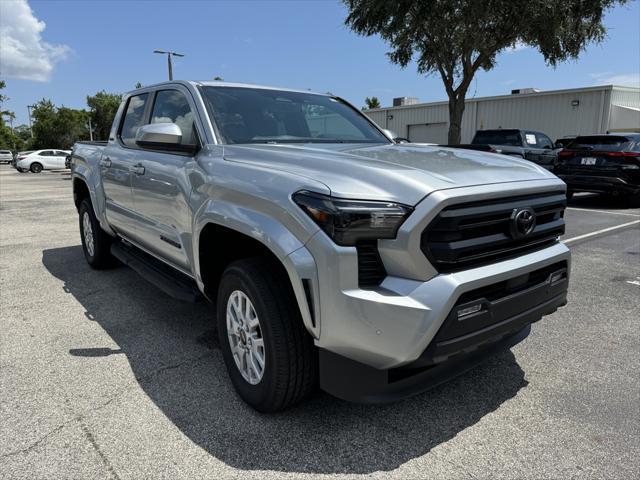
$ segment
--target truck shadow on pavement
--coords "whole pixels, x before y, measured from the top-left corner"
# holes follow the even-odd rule
[[[106,271],[92,271],[86,263],[80,246],[43,250],[42,262],[51,274],[64,282],[64,290],[84,306],[86,321],[96,321],[118,346],[114,349],[103,345],[78,345],[65,354],[92,358],[111,355],[125,355],[140,387],[176,427],[193,442],[218,459],[235,468],[246,470],[256,469],[300,473],[342,473],[359,474],[393,470],[410,460],[421,456],[474,424],[512,398],[527,384],[523,372],[510,351],[502,352],[470,372],[428,392],[395,404],[380,406],[349,404],[321,392],[294,409],[276,415],[262,415],[247,407],[235,393],[229,381],[213,330],[213,309],[207,304],[188,304],[173,300],[124,267]],[[149,432],[149,442],[157,442],[160,437]],[[105,390],[105,399],[111,392]]]

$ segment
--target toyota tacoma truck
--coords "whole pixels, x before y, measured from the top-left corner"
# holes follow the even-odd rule
[[[106,143],[77,142],[72,151],[72,181],[84,256],[91,267],[101,269],[123,262],[172,297],[184,301],[210,301],[213,305],[223,357],[230,379],[242,399],[259,411],[272,412],[287,408],[320,388],[340,398],[360,402],[386,402],[415,394],[464,371],[495,350],[516,344],[527,336],[532,324],[566,303],[570,263],[570,251],[558,239],[564,233],[565,184],[548,171],[529,162],[490,153],[396,143],[352,105],[333,95],[231,83],[175,81],[139,89],[125,95]]]

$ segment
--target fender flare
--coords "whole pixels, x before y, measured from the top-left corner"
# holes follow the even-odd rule
[[[306,249],[305,244],[317,231],[311,233],[302,241],[280,222],[265,213],[217,199],[205,203],[199,211],[194,220],[192,244],[194,273],[200,290],[205,291],[200,270],[200,256],[199,241],[204,228],[210,224],[218,225],[235,231],[253,239],[265,246],[278,260],[284,267],[288,275],[305,326],[312,336],[319,338],[320,327],[319,322],[319,301],[312,300],[318,298],[318,282],[316,262],[310,252]],[[307,289],[302,279],[307,280]]]

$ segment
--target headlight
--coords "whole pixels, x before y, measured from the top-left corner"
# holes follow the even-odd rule
[[[333,198],[325,195],[301,190],[293,195],[293,199],[333,240],[336,244],[344,246],[355,246],[359,241],[375,239],[391,239],[396,237],[397,230],[412,211],[412,207],[390,202],[349,200]]]

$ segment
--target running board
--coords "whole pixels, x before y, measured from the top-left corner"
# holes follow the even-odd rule
[[[168,295],[174,298],[182,301],[194,303],[202,301],[204,298],[198,289],[194,280],[136,247],[127,245],[121,241],[114,243],[111,247],[111,251],[112,255],[135,271],[141,276]]]

